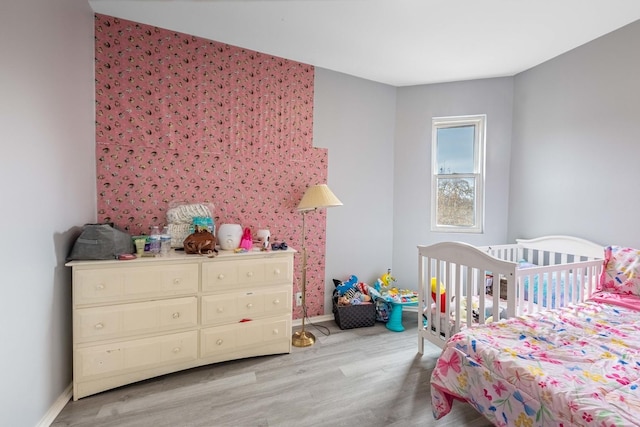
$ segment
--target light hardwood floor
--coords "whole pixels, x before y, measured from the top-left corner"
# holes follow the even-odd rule
[[[432,416],[429,389],[429,378],[441,349],[426,343],[423,357],[417,352],[416,313],[404,312],[403,317],[405,332],[391,332],[380,322],[374,326],[341,331],[333,322],[322,322],[317,330],[312,324],[307,328],[317,336],[317,342],[313,347],[293,348],[292,353],[233,361],[193,369],[159,377],[69,402],[53,423],[52,427],[75,426],[146,426],[161,427],[238,426],[242,427],[267,426],[361,426],[365,427],[400,426],[492,426],[468,404],[456,402],[453,411],[441,420],[435,421]],[[325,328],[329,335],[322,334]]]

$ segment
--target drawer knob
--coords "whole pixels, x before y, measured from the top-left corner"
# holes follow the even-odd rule
[[[174,319],[178,319],[180,317],[180,313],[178,312],[174,312],[172,316]]]
[[[274,329],[273,331],[273,335],[278,335],[279,333],[278,329]]]
[[[252,303],[248,303],[247,306],[248,309],[250,309],[254,306],[253,305]]]
[[[100,283],[96,285],[96,289],[99,290],[103,290],[105,287],[104,283]]]
[[[173,281],[174,285],[179,285],[181,283],[181,279],[179,278],[175,278]]]
[[[95,325],[95,329],[100,330],[104,328],[104,324],[100,322]]]
[[[275,305],[281,304],[280,303],[279,299],[275,299],[273,302],[274,306]]]
[[[251,270],[250,272],[247,272],[247,277],[251,278],[251,276],[252,278],[254,274]]]
[[[177,354],[178,353],[182,350],[181,349],[180,347],[177,347],[173,348],[173,353]]]
[[[218,339],[216,342],[217,345],[219,346],[223,344],[223,340],[222,339]]]
[[[224,312],[224,308],[220,307],[218,307],[217,310],[218,313],[220,313]]]
[[[219,280],[223,280],[225,278],[224,274],[219,274],[218,277]]]
[[[280,275],[281,271],[279,268],[277,268],[274,270],[274,274],[276,275]]]

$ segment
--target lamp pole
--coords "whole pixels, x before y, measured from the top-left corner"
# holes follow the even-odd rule
[[[302,211],[302,221],[303,225],[302,236],[303,256],[302,263],[302,315],[303,313],[302,322],[302,330],[304,334],[306,311],[306,288],[307,280],[306,276],[307,268],[307,251],[305,239],[305,230],[306,232],[305,220],[307,211]]]
[[[312,333],[305,331],[306,303],[306,285],[307,281],[306,277],[307,263],[307,250],[305,241],[306,227],[305,221],[307,210],[302,210],[302,329],[299,331],[294,333],[292,337],[292,345],[299,347],[304,347],[313,345],[315,341],[315,337]]]
[[[304,347],[313,345],[315,341],[315,337],[312,333],[305,331],[306,305],[306,284],[307,280],[306,276],[307,264],[306,231],[306,214],[311,210],[316,211],[320,208],[324,208],[337,206],[341,206],[342,202],[333,194],[326,184],[321,184],[308,187],[299,203],[297,208],[302,214],[302,299],[302,330],[295,332],[292,336],[292,345],[299,347]]]

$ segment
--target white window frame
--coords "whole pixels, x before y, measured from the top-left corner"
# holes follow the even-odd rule
[[[484,207],[485,165],[486,115],[471,115],[470,116],[432,117],[432,136],[431,211],[431,231],[438,232],[461,233],[482,233],[484,226]],[[471,178],[475,179],[474,226],[458,226],[437,224],[438,191],[438,178]],[[455,173],[451,174],[439,173],[438,169],[437,148],[437,137],[438,129],[457,127],[474,125],[474,172],[469,174]]]

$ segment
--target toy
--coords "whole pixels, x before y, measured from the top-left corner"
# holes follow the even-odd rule
[[[376,300],[382,298],[382,296],[377,289],[373,288],[374,287],[369,287],[368,294],[371,296],[372,300]]]
[[[339,294],[339,295],[343,295],[352,288],[356,286],[358,282],[358,278],[354,275],[351,275],[348,280],[343,282],[339,285],[336,288]]]
[[[349,288],[342,296],[346,297],[349,300],[351,300],[355,298],[360,294],[355,287],[351,287],[353,288]]]
[[[445,312],[446,298],[446,289],[442,283],[441,282],[439,287],[440,303],[440,310],[443,314]],[[436,300],[436,294],[437,280],[434,276],[431,279],[431,293],[432,299],[435,304]]]
[[[339,306],[352,305],[359,305],[359,304],[371,302],[373,298],[368,294],[372,292],[375,293],[375,290],[371,289],[366,283],[359,282],[358,284],[356,275],[352,275],[346,282],[333,281],[337,284],[335,294],[337,298],[337,302]]]
[[[384,290],[384,285],[380,278],[378,278],[374,284],[373,289],[380,295]]]
[[[391,269],[388,269],[387,272],[377,279],[374,285],[374,289],[380,293],[380,294],[385,295],[388,293],[390,284],[396,280],[391,274]]]
[[[356,287],[358,291],[365,295],[368,295],[369,293],[369,287],[366,283],[362,282],[358,282],[360,283],[357,283]]]
[[[389,286],[391,282],[395,282],[397,280],[391,274],[391,269],[389,269],[388,268],[387,273],[383,274],[380,279],[384,286],[387,287]]]
[[[356,305],[365,302],[371,302],[371,297],[358,290],[355,287],[348,290],[343,297],[347,298],[347,299],[352,305]]]

